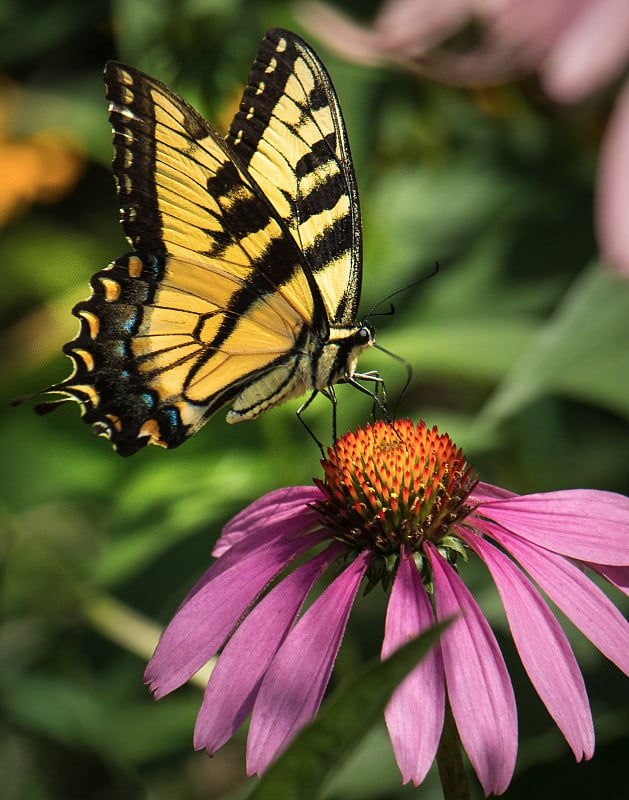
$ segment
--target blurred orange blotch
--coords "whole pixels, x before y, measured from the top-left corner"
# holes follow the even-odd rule
[[[84,168],[85,160],[78,148],[60,133],[52,130],[42,130],[22,136],[10,135],[10,121],[17,112],[21,91],[4,78],[0,78],[0,174],[2,178],[0,186],[0,228],[12,218],[23,212],[34,202],[54,203],[75,185]]]
[[[233,118],[239,109],[241,100],[245,87],[244,85],[239,85],[227,95],[223,103],[223,107],[214,118],[216,130],[223,136],[228,132]]]

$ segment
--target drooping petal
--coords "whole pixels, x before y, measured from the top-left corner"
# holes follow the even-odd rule
[[[612,492],[577,489],[527,495],[485,503],[477,509],[477,513],[493,520],[527,541],[566,556],[602,564],[619,565],[629,564],[629,498]]]
[[[609,659],[625,673],[629,675],[629,625],[620,612],[596,584],[570,561],[542,548],[536,547],[496,525],[485,523],[484,530],[514,556],[550,598],[585,636]]]
[[[369,563],[370,555],[365,551],[333,581],[305,613],[291,631],[278,651],[262,681],[253,710],[247,745],[247,774],[261,773],[296,734],[316,713],[324,695],[359,584]]]
[[[625,277],[629,277],[629,227],[626,223],[626,210],[629,205],[629,148],[626,144],[629,140],[629,81],[626,81],[618,97],[606,131],[601,150],[596,189],[596,227],[600,250],[605,261],[616,268]]]
[[[574,15],[574,6],[589,2],[591,0],[555,0],[550,3],[545,0],[475,0],[479,13],[487,19],[489,30],[489,41],[496,48],[511,53],[511,58],[519,63],[521,68],[535,69],[555,44]]]
[[[494,546],[479,536],[467,536],[466,540],[488,567],[499,591],[516,647],[527,673],[544,704],[567,740],[577,760],[590,759],[594,751],[594,729],[585,684],[567,637],[546,603],[530,581],[512,561]]]
[[[586,566],[599,574],[605,579],[625,594],[629,596],[629,567],[617,567],[590,563],[586,562]]]
[[[202,705],[195,725],[194,744],[196,749],[206,748],[210,754],[219,749],[241,725],[252,710],[259,684],[267,668],[293,623],[308,593],[325,568],[339,555],[342,545],[335,542],[318,555],[303,564],[282,580],[251,610],[230,639],[220,656],[206,688]]]
[[[441,652],[437,644],[426,657],[405,679],[395,691],[385,710],[385,719],[395,755],[404,783],[412,780],[415,786],[421,783],[434,760],[443,726],[445,698],[444,672]],[[381,657],[386,658],[402,645],[434,624],[434,612],[413,558],[402,552],[397,573],[388,603]]]
[[[562,33],[548,54],[542,66],[543,85],[549,95],[560,102],[573,103],[578,102],[613,79],[622,69],[629,54],[629,14],[626,0],[589,0],[577,13],[573,12]],[[599,45],[605,41],[605,48]]]
[[[215,557],[222,556],[228,549],[240,540],[252,537],[258,539],[263,532],[268,530],[277,532],[279,525],[283,529],[281,535],[287,537],[308,529],[316,520],[308,508],[308,504],[320,501],[322,497],[320,490],[313,486],[294,486],[273,491],[256,500],[235,516],[225,526],[211,554]]]
[[[179,687],[217,652],[242,616],[273,577],[299,554],[305,552],[321,540],[321,532],[316,532],[287,540],[276,537],[255,548],[248,540],[241,541],[215,562],[192,590],[162,634],[156,649],[146,668],[144,679],[157,699]]]
[[[321,40],[334,52],[345,58],[367,65],[377,63],[381,58],[382,42],[379,33],[370,28],[356,24],[351,18],[328,3],[322,2],[303,2],[295,7],[300,24]]]
[[[517,712],[512,686],[505,663],[491,628],[476,602],[455,571],[440,555],[432,544],[427,544],[425,550],[432,566],[435,589],[434,593],[437,617],[440,621],[453,616],[457,617],[440,639],[448,694],[452,710],[463,746],[477,774],[486,794],[504,792],[509,784],[513,773],[517,750]]]
[[[436,3],[432,0],[390,0],[381,7],[373,27],[380,32],[386,56],[407,59],[422,55],[449,37],[468,21],[470,14],[470,0],[442,0]]]

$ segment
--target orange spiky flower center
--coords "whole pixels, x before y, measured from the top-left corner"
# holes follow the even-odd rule
[[[452,559],[461,549],[461,543],[453,534],[456,524],[461,522],[471,509],[465,502],[477,479],[473,470],[447,434],[439,434],[436,427],[429,430],[422,420],[416,426],[408,420],[398,420],[391,423],[380,421],[342,436],[328,451],[328,458],[322,461],[326,481],[316,480],[326,499],[315,507],[339,538],[358,551],[367,548],[390,563],[392,569],[402,546],[419,555],[423,543],[429,539]]]

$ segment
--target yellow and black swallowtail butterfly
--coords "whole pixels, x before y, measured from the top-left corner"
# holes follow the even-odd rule
[[[42,414],[69,399],[80,403],[82,417],[124,457],[149,444],[175,448],[204,424],[219,408],[231,402],[227,422],[250,419],[287,400],[311,392],[304,408],[318,391],[334,400],[333,384],[344,382],[359,386],[355,379],[379,380],[376,373],[356,373],[357,356],[375,342],[372,326],[355,322],[361,287],[361,224],[356,183],[340,106],[326,69],[308,45],[287,30],[271,29],[261,43],[239,109],[224,140],[187,102],[156,80],[131,67],[110,61],[104,70],[115,151],[113,166],[121,209],[121,223],[134,251],[115,260],[91,279],[92,296],[72,309],[80,321],[80,333],[63,348],[75,365],[71,376],[44,391],[66,395],[37,406]]]

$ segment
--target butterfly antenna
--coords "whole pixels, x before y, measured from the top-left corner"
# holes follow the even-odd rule
[[[369,312],[365,315],[364,320],[376,315],[383,316],[393,315],[395,312],[395,306],[391,303],[388,312],[375,312],[379,306],[416,285],[437,275],[440,269],[439,262],[435,260],[433,269],[430,273],[415,280],[390,294],[375,304]],[[396,417],[399,405],[403,396],[411,383],[413,373],[411,364],[406,360],[394,353],[379,345],[374,343],[374,348],[389,356],[404,366],[407,376],[404,386],[398,396],[392,418]],[[384,404],[386,407],[386,394],[382,385],[384,400]],[[382,408],[382,402],[378,398],[377,403]],[[389,422],[389,416],[385,408],[385,415]]]
[[[72,402],[72,397],[63,397],[55,400],[46,400],[35,405],[33,410],[40,415],[44,415],[60,407],[68,402]],[[55,386],[52,386],[40,391],[28,393],[12,399],[9,404],[13,407],[17,407],[31,400],[38,395],[58,391]]]
[[[26,402],[31,400],[32,398],[38,394],[38,392],[31,392],[12,399],[10,400],[10,404],[12,407],[16,407]]]
[[[440,268],[439,263],[436,259],[433,270],[430,273],[415,280],[403,287],[393,292],[377,302],[365,316],[363,319],[366,320],[371,316],[387,316],[395,313],[395,307],[391,303],[388,312],[376,312],[375,310],[381,305],[389,301],[394,297],[405,292],[414,286],[437,275]]]

